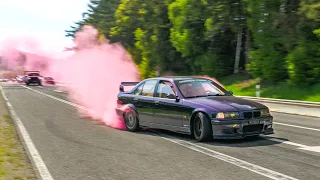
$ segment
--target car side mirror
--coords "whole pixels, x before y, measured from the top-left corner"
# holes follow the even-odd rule
[[[233,95],[233,92],[231,91],[229,91],[230,95]]]
[[[179,96],[173,95],[175,94],[169,94],[168,93],[167,98],[171,99],[175,99],[177,103],[178,102],[180,101],[180,100]]]
[[[168,93],[167,98],[172,99],[176,99],[176,96],[173,94],[169,94]]]
[[[177,96],[179,95],[175,96],[176,102],[179,102],[180,100],[179,96]]]
[[[124,92],[124,86],[122,85],[120,85],[119,90],[120,92]]]

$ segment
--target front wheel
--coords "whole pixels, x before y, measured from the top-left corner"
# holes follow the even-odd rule
[[[138,130],[139,128],[139,123],[138,118],[136,114],[133,110],[129,110],[129,111],[125,113],[125,117],[124,117],[126,129],[129,131],[133,132]]]
[[[193,134],[195,139],[200,142],[205,141],[212,139],[212,128],[210,120],[207,116],[206,114],[200,112],[198,113],[197,113],[194,119],[193,128]]]

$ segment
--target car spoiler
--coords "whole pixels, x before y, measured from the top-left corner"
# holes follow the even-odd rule
[[[138,84],[140,82],[122,82],[121,81],[120,86],[119,88],[120,92],[124,92],[124,87],[127,86],[134,86]]]
[[[35,72],[33,73],[40,73],[40,71],[24,71],[24,74]]]

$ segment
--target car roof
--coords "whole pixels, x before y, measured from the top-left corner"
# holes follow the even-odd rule
[[[206,79],[206,78],[194,76],[163,76],[161,77],[149,78],[145,80],[152,80],[150,79],[161,80],[169,80],[167,81],[174,80],[172,81],[179,80],[195,79],[195,78],[199,79],[201,78]]]

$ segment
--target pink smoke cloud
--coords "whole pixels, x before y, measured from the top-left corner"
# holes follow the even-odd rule
[[[119,120],[115,112],[115,108],[117,105],[117,95],[119,91],[119,86],[122,81],[133,81],[135,82],[140,80],[139,72],[130,55],[120,44],[110,44],[108,40],[101,42],[97,41],[98,31],[90,26],[84,26],[80,31],[75,34],[74,47],[68,50],[74,51],[70,55],[64,58],[57,59],[24,52],[25,59],[20,57],[21,51],[16,48],[14,43],[9,44],[0,54],[5,59],[1,64],[7,69],[13,69],[18,66],[22,66],[28,70],[39,70],[42,76],[44,72],[48,76],[53,76],[56,80],[65,83],[64,88],[68,93],[70,97],[73,101],[89,110],[90,111],[84,111],[79,108],[79,112],[94,119],[101,120],[107,125],[115,128],[124,129],[123,121]]]

